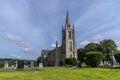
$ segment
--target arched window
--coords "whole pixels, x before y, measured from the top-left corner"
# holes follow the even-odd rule
[[[69,33],[69,38],[70,40],[72,35],[71,34],[71,30]]]
[[[70,42],[70,51],[72,51],[72,42]]]

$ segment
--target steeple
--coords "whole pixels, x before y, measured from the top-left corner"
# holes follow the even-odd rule
[[[58,41],[56,41],[56,47],[58,47]]]
[[[64,28],[62,25],[62,30],[63,32]]]
[[[73,31],[74,29],[74,23],[73,25]]]
[[[66,26],[69,27],[70,27],[70,21],[69,12],[67,10],[66,17]]]

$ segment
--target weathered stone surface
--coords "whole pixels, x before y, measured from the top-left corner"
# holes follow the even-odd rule
[[[75,33],[74,24],[72,27],[70,24],[69,12],[67,10],[66,18],[66,22],[64,27],[62,27],[62,44],[59,48],[58,46],[58,42],[56,42],[56,46],[55,49],[51,50],[42,50],[41,56],[42,62],[44,66],[59,66],[59,61],[66,58],[73,57],[77,59],[77,49],[76,44]]]

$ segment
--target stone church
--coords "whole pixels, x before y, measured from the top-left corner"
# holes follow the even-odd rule
[[[42,50],[41,55],[42,62],[44,66],[59,66],[60,59],[61,60],[67,58],[73,57],[77,59],[77,49],[76,45],[75,32],[74,26],[75,25],[71,26],[70,21],[69,12],[67,11],[66,17],[66,21],[64,26],[62,26],[62,44],[59,48],[58,46],[58,42],[56,40],[56,45],[55,49],[51,50]]]

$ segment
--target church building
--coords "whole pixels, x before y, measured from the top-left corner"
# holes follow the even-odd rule
[[[75,32],[74,26],[75,25],[71,26],[70,21],[69,12],[67,11],[66,17],[66,21],[64,26],[62,26],[62,44],[59,48],[58,46],[58,42],[56,40],[56,45],[55,49],[51,50],[42,50],[41,55],[42,62],[44,66],[59,66],[60,59],[61,60],[62,60],[66,58],[71,58],[69,57],[73,58],[72,57],[77,59],[77,49],[76,45]]]

